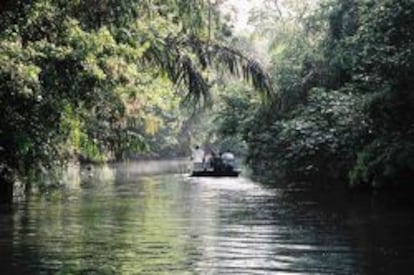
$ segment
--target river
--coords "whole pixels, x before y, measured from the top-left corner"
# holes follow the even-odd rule
[[[294,186],[281,188],[267,187],[243,177],[235,178],[191,178],[186,175],[182,164],[175,162],[139,162],[113,165],[109,168],[94,167],[91,171],[83,170],[81,176],[62,189],[49,191],[41,194],[33,194],[15,202],[11,208],[0,208],[0,258],[1,274],[277,274],[407,274],[414,266],[414,223],[412,207],[389,200],[378,200],[371,196],[356,198],[336,192],[309,192],[307,187]]]

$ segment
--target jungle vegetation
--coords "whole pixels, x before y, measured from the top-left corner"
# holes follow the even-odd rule
[[[278,96],[269,104],[263,105],[248,93],[227,94],[224,98],[224,107],[220,109],[219,119],[221,123],[220,132],[223,136],[233,135],[247,144],[247,161],[254,174],[274,182],[298,180],[309,180],[312,184],[333,185],[337,183],[345,183],[351,187],[367,189],[386,187],[410,187],[414,172],[414,2],[410,0],[379,0],[371,1],[341,0],[317,1],[287,1],[268,1],[264,8],[256,10],[251,19],[256,28],[251,40],[267,41],[265,52],[268,59],[268,69],[273,87]]]
[[[241,68],[243,77],[255,87],[259,93],[270,94],[269,78],[257,63],[226,43],[226,37],[230,32],[219,15],[216,5],[200,0],[147,1],[143,0],[89,0],[85,1],[39,0],[3,1],[0,20],[0,103],[3,109],[0,119],[0,171],[2,188],[17,180],[23,181],[29,177],[62,165],[74,158],[90,161],[119,160],[135,152],[162,151],[167,147],[177,146],[186,133],[184,115],[178,110],[180,104],[196,106],[205,105],[209,100],[209,70],[222,70],[237,75],[235,67]]]
[[[250,24],[255,28],[252,33],[234,34],[229,18],[219,8],[223,1],[191,0],[21,0],[2,2],[0,13],[0,103],[3,110],[0,116],[0,193],[10,193],[10,182],[22,181],[76,159],[99,162],[122,159],[145,154],[164,156],[185,155],[192,143],[215,142],[218,147],[232,147],[245,155],[246,163],[255,175],[273,182],[308,180],[312,182],[340,182],[356,187],[408,186],[414,173],[414,96],[413,92],[414,38],[414,2],[410,0],[335,0],[305,1],[294,0],[264,1],[262,6],[251,12]]]

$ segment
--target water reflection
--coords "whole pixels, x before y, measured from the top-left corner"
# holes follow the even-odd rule
[[[414,238],[409,235],[414,228],[409,210],[389,208],[381,209],[348,201],[341,197],[325,194],[320,198],[298,189],[270,189],[244,178],[190,178],[182,173],[186,168],[182,162],[154,162],[145,164],[118,164],[111,167],[94,167],[90,173],[85,173],[62,191],[57,191],[44,195],[34,195],[15,205],[13,211],[4,211],[0,216],[0,255],[2,270],[8,273],[25,273],[160,274],[313,274],[397,274],[412,267],[411,259],[414,255]]]

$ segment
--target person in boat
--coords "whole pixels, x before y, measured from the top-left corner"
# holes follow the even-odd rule
[[[194,162],[203,162],[204,156],[204,150],[199,147],[197,144],[192,151],[192,155],[191,160]]]
[[[214,151],[210,149],[205,155],[204,158],[204,170],[206,170],[213,169],[214,165],[215,152]]]
[[[211,165],[214,171],[222,171],[223,169],[223,165],[221,156],[221,152],[220,154],[216,154],[216,153],[212,151],[212,154]]]
[[[201,146],[196,145],[192,151],[192,154],[191,159],[193,163],[202,166],[200,167],[204,167],[204,159],[205,155],[204,150],[199,147]]]
[[[204,157],[204,170],[208,170],[208,169],[212,168],[212,161],[213,157],[212,155],[212,151],[211,151],[207,153],[206,153]]]
[[[234,169],[235,163],[235,157],[233,153],[229,150],[225,150],[221,155],[221,160],[223,168],[223,169],[227,171],[230,170]]]

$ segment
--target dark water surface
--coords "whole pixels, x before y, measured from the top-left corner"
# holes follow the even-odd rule
[[[302,188],[268,188],[244,178],[190,178],[182,173],[183,167],[177,163],[159,162],[148,162],[131,164],[121,164],[109,169],[96,168],[88,175],[76,180],[62,191],[55,191],[40,195],[33,195],[15,203],[11,210],[0,208],[0,274],[7,274],[356,274],[410,274],[414,265],[414,216],[411,206],[376,200],[372,197],[353,198],[322,192],[309,193]]]

